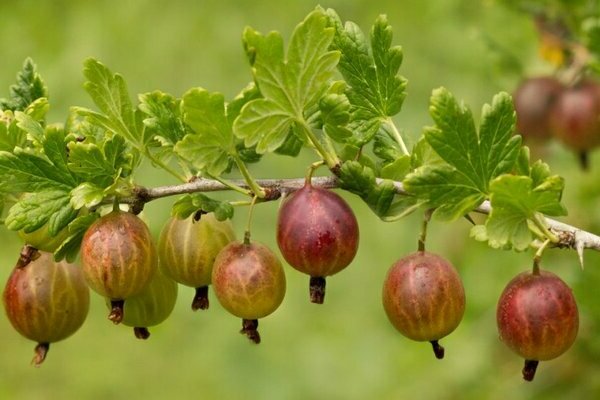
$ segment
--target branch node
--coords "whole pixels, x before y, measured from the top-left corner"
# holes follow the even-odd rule
[[[140,186],[136,186],[133,190],[134,197],[133,201],[130,206],[130,210],[133,214],[137,215],[142,212],[146,203],[152,200],[152,199],[147,188]]]

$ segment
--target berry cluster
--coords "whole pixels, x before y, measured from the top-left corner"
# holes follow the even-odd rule
[[[217,298],[225,309],[242,320],[242,334],[259,344],[258,320],[274,312],[284,300],[286,279],[279,257],[265,245],[251,240],[248,230],[243,241],[237,241],[230,220],[219,221],[214,215],[200,210],[186,219],[170,218],[165,224],[156,247],[145,223],[137,215],[116,209],[101,217],[86,230],[81,246],[82,268],[63,262],[54,262],[51,253],[26,245],[4,291],[4,305],[10,321],[19,333],[38,343],[34,362],[37,366],[43,361],[50,344],[68,337],[82,325],[88,312],[89,300],[88,286],[106,299],[110,321],[133,327],[136,338],[147,339],[150,334],[148,328],[164,321],[174,309],[179,283],[197,289],[191,305],[193,310],[209,308],[208,287],[212,284]],[[357,221],[349,205],[338,195],[326,189],[313,187],[307,178],[305,186],[287,197],[280,208],[277,229],[277,244],[286,261],[294,268],[310,276],[310,301],[323,304],[325,293],[325,277],[336,274],[350,264],[358,249],[359,234]],[[417,252],[404,257],[392,265],[383,284],[382,300],[384,309],[391,323],[405,336],[413,340],[430,342],[438,359],[444,358],[444,348],[437,342],[457,328],[465,312],[465,291],[458,272],[446,259],[425,250],[425,233],[427,218]],[[527,381],[533,378],[538,361],[555,358],[568,349],[575,340],[578,327],[577,307],[570,289],[554,274],[542,270],[535,264],[533,272],[521,273],[509,283],[498,302],[497,319],[501,340],[527,360],[522,374]]]
[[[557,78],[550,76],[540,76],[526,79],[519,85],[514,94],[514,103],[517,116],[517,130],[526,139],[532,141],[545,141],[553,137],[557,139],[565,146],[578,154],[583,168],[587,168],[587,152],[600,145],[600,83],[590,79],[583,79],[572,85],[567,86],[561,83]]]

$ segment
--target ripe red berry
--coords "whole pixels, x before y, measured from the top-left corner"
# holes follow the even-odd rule
[[[539,361],[554,359],[569,349],[577,336],[579,321],[577,306],[571,290],[559,277],[549,271],[540,271],[533,273],[527,271],[518,275],[510,281],[504,290],[498,303],[497,312],[497,321],[500,338],[507,346],[526,360],[523,374],[524,380],[532,381]]]
[[[139,339],[147,339],[150,335],[148,327],[155,326],[167,319],[173,310],[176,303],[178,288],[177,282],[164,275],[159,269],[154,275],[151,281],[142,292],[136,295],[129,297],[124,305],[124,311],[122,324],[134,328],[134,334]],[[111,302],[107,298],[107,306],[111,309]]]
[[[444,357],[444,348],[439,345],[438,340],[446,336],[456,329],[462,318],[465,308],[465,295],[461,279],[454,267],[447,261],[438,255],[424,251],[418,251],[400,259],[390,268],[384,283],[382,295],[383,305],[390,322],[405,336],[415,341],[429,341],[432,345],[436,356],[439,360]]]
[[[348,266],[354,258],[358,249],[359,235],[358,223],[354,214],[349,206],[340,196],[329,190],[315,187],[307,183],[303,188],[290,195],[284,202],[279,212],[277,231],[277,240],[279,248],[286,261],[297,270],[310,276],[310,293],[311,301],[315,303],[323,303],[325,292],[325,277],[333,275]]]
[[[584,80],[575,86],[564,90],[558,98],[552,110],[551,121],[551,127],[554,136],[569,148],[577,152],[580,156],[583,168],[587,168],[587,152],[600,144],[600,85],[594,81]]]
[[[542,77],[536,77],[527,79],[520,83],[513,96],[517,120],[517,132],[523,135],[524,139],[543,140],[549,139],[552,136],[550,126],[550,115],[554,104],[560,93],[564,90],[563,86],[557,79],[547,76]]]
[[[167,276],[184,285],[196,288],[196,294],[192,303],[192,310],[205,309],[209,308],[208,287],[211,282],[212,269],[216,256],[227,244],[235,239],[235,234],[230,220],[218,221],[212,212],[207,214],[201,214],[199,221],[192,217],[185,219],[170,218],[165,225],[161,233],[158,244],[158,251],[160,262],[160,267]]]
[[[108,318],[115,323],[121,322],[123,315],[123,303],[126,299],[139,293],[149,284],[157,268],[158,260],[155,247],[149,230],[143,221],[133,214],[120,211],[113,211],[94,222],[88,229],[83,238],[81,246],[81,257],[84,275],[90,287],[96,292],[112,301],[113,309]]]
[[[67,338],[79,329],[85,321],[89,307],[89,290],[85,282],[81,269],[76,265],[65,262],[54,262],[52,254],[43,252],[29,254],[36,258],[32,261],[28,260],[14,269],[6,284],[3,295],[3,300],[6,313],[13,327],[23,336],[38,343],[33,361],[34,365],[39,366],[44,360],[50,344]]]
[[[245,243],[234,241],[225,247],[218,255],[213,267],[212,280],[215,294],[222,306],[234,315],[242,319],[242,333],[255,343],[260,343],[260,336],[257,330],[259,318],[263,318],[276,310],[283,300],[286,288],[286,281],[284,272],[280,262],[276,255],[266,246],[257,242]]]

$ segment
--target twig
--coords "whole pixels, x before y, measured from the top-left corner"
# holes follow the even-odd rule
[[[200,178],[188,183],[150,188],[138,187],[135,192],[137,196],[130,198],[121,198],[120,202],[132,204],[145,203],[157,199],[177,195],[199,192],[209,192],[231,190],[227,185],[212,179]],[[575,249],[582,260],[584,249],[592,249],[600,252],[600,236],[562,222],[549,218],[544,219],[551,232],[555,233],[558,238],[558,242],[552,244],[556,247]],[[255,182],[267,192],[266,198],[260,200],[267,201],[279,199],[283,195],[298,190],[304,186],[306,178],[294,178],[290,179],[259,179]],[[313,177],[311,181],[312,186],[331,189],[339,188],[339,183],[337,177]],[[484,214],[490,214],[492,208],[489,201],[485,201],[473,211]],[[409,195],[404,188],[402,183],[395,181],[394,188],[396,193],[402,195]],[[249,188],[245,180],[231,180],[232,183],[243,188]],[[377,178],[377,184],[381,184],[384,180]]]

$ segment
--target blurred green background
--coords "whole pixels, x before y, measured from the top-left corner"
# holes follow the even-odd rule
[[[573,252],[550,249],[542,265],[558,274],[573,287],[581,312],[580,334],[574,347],[560,358],[541,364],[533,384],[521,380],[522,361],[499,342],[495,322],[495,306],[502,289],[512,276],[530,267],[532,253],[497,252],[469,238],[469,224],[463,220],[451,224],[431,223],[428,248],[447,257],[460,270],[468,296],[464,321],[454,333],[442,341],[447,351],[443,362],[435,359],[428,344],[412,342],[398,334],[388,322],[380,302],[381,285],[388,268],[396,259],[415,250],[421,215],[416,214],[396,223],[382,223],[357,198],[344,193],[358,215],[362,243],[354,263],[329,281],[326,302],[322,307],[308,303],[308,278],[287,267],[288,291],[281,309],[261,322],[262,345],[254,346],[238,333],[240,321],[225,312],[213,296],[209,311],[192,313],[189,308],[193,290],[182,286],[176,309],[168,322],[151,330],[153,336],[146,342],[135,339],[129,328],[109,324],[104,302],[94,293],[90,316],[82,329],[66,341],[53,345],[45,363],[39,370],[29,365],[34,344],[18,336],[4,316],[0,318],[0,399],[150,399],[194,397],[228,399],[256,398],[261,399],[461,399],[600,398],[600,300],[597,288],[600,283],[600,256],[586,252],[586,269],[582,271]],[[293,28],[317,3],[309,0],[203,1],[43,1],[0,2],[0,97],[5,96],[24,59],[31,55],[50,88],[51,122],[63,122],[70,105],[92,105],[82,88],[82,60],[93,55],[126,78],[132,95],[158,89],[178,95],[194,85],[220,91],[231,99],[251,78],[241,46],[241,32],[247,24],[263,31],[280,30],[287,38]],[[401,72],[408,80],[408,97],[396,123],[413,143],[424,126],[431,123],[427,110],[431,89],[444,85],[471,106],[478,119],[480,107],[500,90],[512,90],[520,78],[514,59],[523,64],[523,75],[550,72],[550,67],[537,58],[537,37],[530,20],[486,0],[390,1],[329,0],[320,5],[335,8],[344,20],[354,20],[366,31],[379,13],[386,13],[395,31],[395,44],[402,44],[406,56]],[[556,144],[537,150],[567,182],[564,201],[571,214],[563,220],[600,233],[600,154],[592,155],[590,172],[579,171],[575,157]],[[256,177],[299,177],[314,156],[308,152],[297,160],[270,155],[252,170]],[[276,249],[274,230],[278,204],[264,204],[256,209],[253,237]],[[5,282],[22,246],[15,234],[0,228],[0,281]],[[147,213],[156,238],[170,210],[171,199],[149,203]],[[169,177],[146,166],[137,176],[143,185],[173,184]],[[238,211],[234,222],[241,236],[247,209]]]

